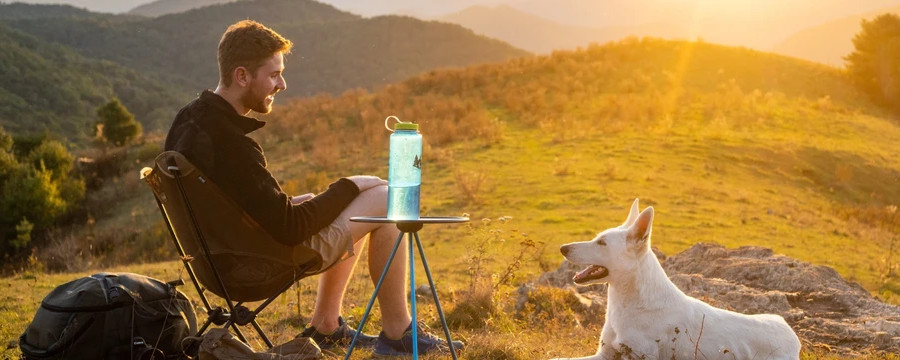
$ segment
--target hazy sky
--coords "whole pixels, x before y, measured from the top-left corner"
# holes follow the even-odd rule
[[[658,23],[692,23],[708,33],[726,31],[730,28],[740,29],[741,24],[778,27],[787,33],[842,17],[900,4],[900,0],[318,0],[330,4],[340,9],[366,16],[401,13],[426,18],[438,17],[475,5],[495,6],[505,4],[563,24],[600,28],[610,26]],[[31,3],[65,3],[95,11],[120,13],[153,0],[16,0]],[[0,0],[7,3],[11,0]]]
[[[67,4],[97,12],[119,13],[128,11],[139,5],[153,1],[151,0],[11,0],[0,0],[3,3],[8,3],[19,2],[41,4],[49,4],[60,3]],[[187,1],[191,0],[183,0]]]
[[[405,13],[428,17],[434,17],[454,12],[473,5],[484,5],[491,6],[506,4],[546,17],[561,23],[586,26],[595,26],[600,22],[607,24],[611,22],[655,21],[686,12],[716,14],[724,14],[741,17],[789,14],[808,13],[814,18],[815,13],[846,13],[850,15],[899,4],[900,0],[318,0],[344,10],[367,16],[395,13]],[[153,0],[14,0],[19,2],[36,3],[65,3],[95,11],[120,13]],[[623,12],[632,15],[624,19],[620,16]],[[3,4],[15,1],[0,0]],[[605,16],[613,13],[618,15],[612,17]]]

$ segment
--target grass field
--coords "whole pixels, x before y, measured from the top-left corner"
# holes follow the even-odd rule
[[[742,49],[725,48],[707,44],[645,40],[626,42],[492,65],[428,73],[374,93],[350,92],[338,98],[318,97],[298,100],[278,109],[260,135],[273,171],[290,194],[319,190],[337,176],[365,172],[386,177],[386,132],[381,125],[384,116],[397,113],[405,120],[420,122],[426,141],[422,213],[434,216],[470,215],[469,225],[427,226],[421,233],[445,308],[454,315],[454,333],[471,344],[463,359],[530,359],[591,354],[596,348],[600,324],[575,325],[576,317],[565,306],[566,294],[549,292],[543,305],[516,312],[516,287],[559,265],[558,245],[587,239],[603,229],[621,224],[634,197],[655,208],[653,244],[670,256],[702,241],[732,246],[759,245],[806,262],[830,266],[888,302],[899,304],[900,218],[895,206],[900,203],[900,123],[857,93],[836,69]],[[150,193],[133,179],[122,179],[113,193],[127,195],[89,226],[71,231],[68,247],[56,246],[56,254],[79,262],[70,272],[49,274],[37,263],[1,280],[0,340],[13,345],[48,290],[61,283],[96,271],[130,271],[170,280],[181,275],[177,262],[153,262],[172,254]],[[307,279],[277,301],[262,322],[284,342],[300,331],[311,311],[315,279]],[[345,302],[345,316],[357,322],[373,285],[359,267]],[[90,255],[101,239],[109,239],[103,247],[133,254],[122,257]],[[436,315],[430,306],[422,306],[421,317],[437,329]],[[804,359],[830,359],[830,354],[807,350]],[[13,346],[1,354],[14,357],[18,350]],[[417,279],[424,280],[424,273],[417,268]]]

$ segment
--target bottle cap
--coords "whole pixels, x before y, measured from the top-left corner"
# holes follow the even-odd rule
[[[394,130],[418,130],[418,124],[413,123],[409,123],[399,122],[395,124],[394,125]]]

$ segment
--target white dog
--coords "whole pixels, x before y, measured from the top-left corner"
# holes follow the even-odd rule
[[[603,231],[591,241],[571,243],[561,246],[561,253],[571,262],[589,266],[575,275],[573,281],[580,285],[608,282],[608,297],[606,317],[597,353],[581,360],[607,359],[798,359],[801,345],[797,336],[781,316],[771,314],[747,315],[716,308],[686,295],[669,280],[658,260],[650,248],[651,227],[654,213],[651,206],[639,214],[636,198],[625,223],[620,226]]]

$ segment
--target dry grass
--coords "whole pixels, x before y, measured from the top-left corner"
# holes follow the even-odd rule
[[[382,123],[388,114],[419,123],[426,142],[427,170],[423,184],[423,213],[436,216],[470,213],[473,219],[493,218],[489,226],[476,221],[476,232],[450,227],[428,227],[423,235],[446,310],[453,315],[454,334],[470,342],[463,359],[530,359],[593,354],[600,325],[586,322],[565,293],[540,288],[529,301],[517,308],[514,287],[559,264],[557,245],[590,237],[598,230],[620,222],[621,209],[636,197],[660,210],[653,239],[664,253],[674,254],[701,240],[730,246],[759,245],[806,262],[831,266],[889,302],[898,303],[897,215],[888,216],[885,209],[900,202],[898,124],[854,90],[838,70],[767,54],[700,43],[635,40],[492,65],[427,73],[376,92],[352,91],[338,97],[322,96],[298,100],[278,110],[259,137],[273,163],[269,166],[292,193],[319,191],[338,176],[369,172],[384,176],[388,134]],[[18,336],[42,297],[53,285],[87,273],[87,269],[138,272],[166,279],[179,275],[177,263],[140,264],[166,251],[169,245],[150,194],[131,180],[120,180],[94,194],[95,222],[59,232],[43,258],[40,251],[6,282],[0,309],[0,340],[11,341]],[[263,318],[264,325],[286,342],[307,320],[316,283],[310,278],[276,301],[273,314]],[[347,320],[357,322],[373,285],[366,275],[355,274],[345,304]],[[524,257],[510,227],[496,233],[498,215],[514,215],[517,233],[545,244],[534,244],[535,253]],[[831,359],[827,350],[807,348],[803,359]],[[424,304],[421,317],[434,327],[437,315]],[[508,281],[503,274],[518,259],[519,266]],[[45,274],[48,267],[76,273]],[[71,253],[71,262],[50,262]],[[893,356],[871,355],[875,359],[897,359]]]

